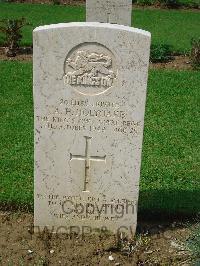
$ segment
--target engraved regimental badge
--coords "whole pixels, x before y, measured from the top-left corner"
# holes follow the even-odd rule
[[[97,95],[104,93],[112,87],[116,79],[117,74],[116,65],[115,59],[112,53],[104,46],[100,44],[96,43],[84,43],[77,46],[70,51],[65,60],[64,67],[64,82],[66,86],[70,86],[77,92],[81,94],[86,95],[92,96]]]

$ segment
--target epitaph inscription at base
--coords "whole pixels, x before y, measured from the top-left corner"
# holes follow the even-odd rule
[[[136,228],[137,210],[144,118],[150,42],[150,34],[144,31],[123,26],[98,23],[69,23],[39,27],[34,30],[33,38],[34,42],[34,57],[33,61],[34,81],[35,146],[34,152],[35,168],[34,172],[35,180],[34,225],[41,228],[46,226],[55,232],[63,232],[70,233],[72,228],[76,228],[80,234],[83,227],[90,228],[92,232],[98,230],[105,229],[115,233],[122,229],[129,235],[134,234]]]

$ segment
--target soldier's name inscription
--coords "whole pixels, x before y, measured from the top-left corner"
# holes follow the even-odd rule
[[[136,135],[139,133],[141,122],[139,121],[129,119],[129,116],[126,111],[123,110],[125,103],[118,103],[99,101],[92,103],[87,99],[83,100],[67,99],[69,100],[59,99],[58,104],[53,106],[50,111],[50,114],[42,116],[36,116],[41,128],[47,128],[51,130],[61,130],[88,131],[92,132],[93,131],[106,132],[108,128],[118,133],[123,134],[131,134]]]

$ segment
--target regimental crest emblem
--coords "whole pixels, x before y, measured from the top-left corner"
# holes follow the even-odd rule
[[[80,45],[71,51],[68,55],[65,61],[64,68],[64,82],[67,86],[71,86],[78,92],[85,95],[92,95],[90,96],[101,94],[103,93],[113,86],[117,76],[116,63],[113,55],[107,48],[102,45],[94,43],[88,43]]]

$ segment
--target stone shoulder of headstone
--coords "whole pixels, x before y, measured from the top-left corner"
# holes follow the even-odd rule
[[[142,30],[125,26],[94,22],[95,23],[73,23],[44,26],[36,28],[33,33],[33,82],[34,106],[34,219],[35,228],[47,227],[54,232],[69,232],[74,225],[80,234],[82,229],[85,225],[92,230],[105,228],[114,233],[118,233],[122,228],[129,235],[134,234],[136,229],[138,196],[144,121],[150,46],[150,33]]]
[[[38,32],[49,30],[55,30],[53,29],[59,30],[70,28],[80,28],[86,27],[90,28],[93,27],[105,29],[110,29],[117,30],[126,31],[134,33],[143,35],[149,38],[150,41],[151,37],[151,33],[147,31],[140,29],[124,25],[112,24],[108,23],[90,22],[72,22],[68,23],[61,23],[48,25],[40,26],[36,27],[33,31],[33,35],[34,35]]]

